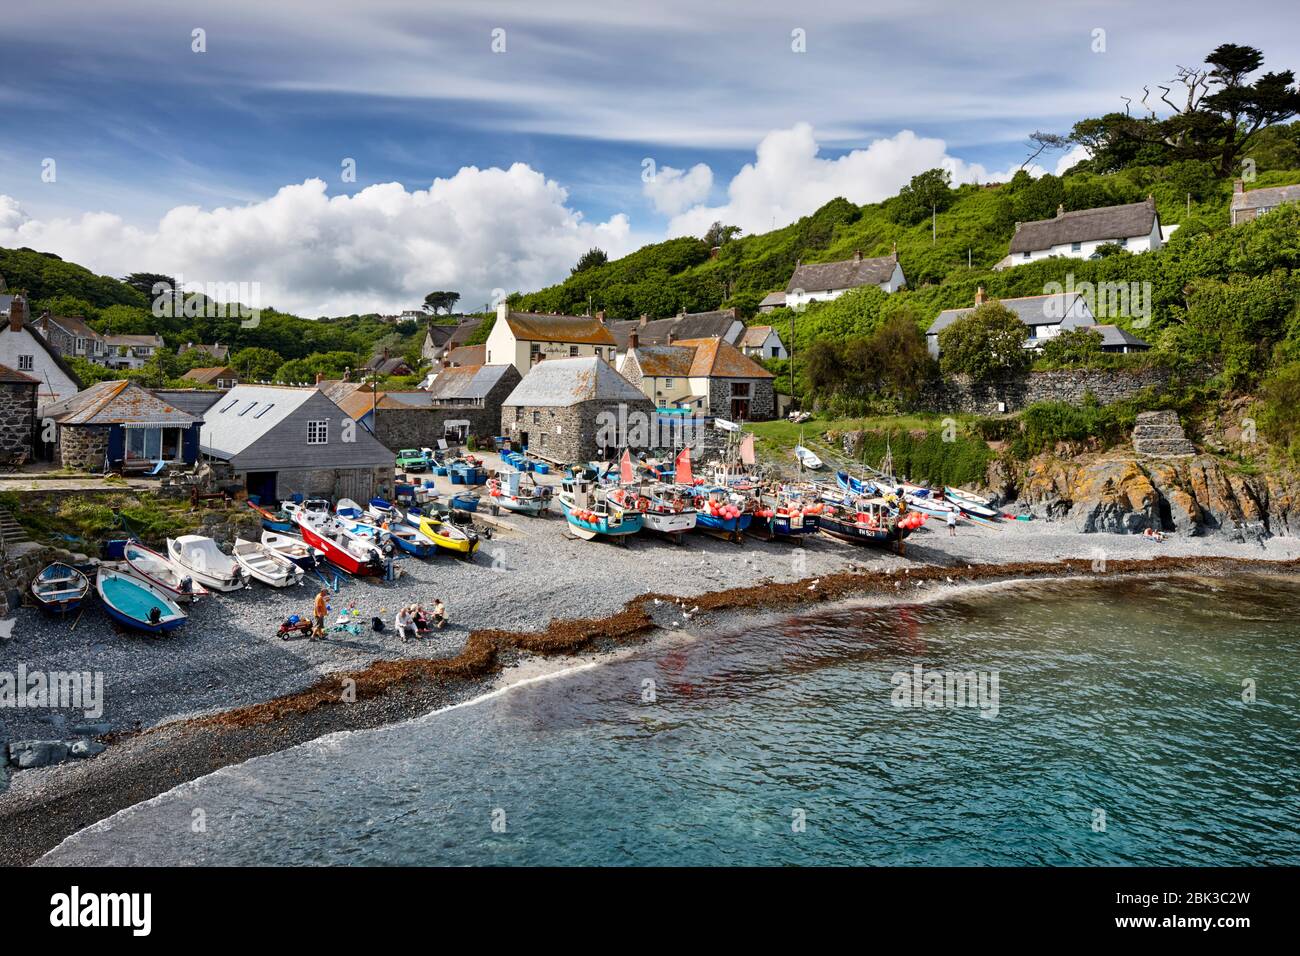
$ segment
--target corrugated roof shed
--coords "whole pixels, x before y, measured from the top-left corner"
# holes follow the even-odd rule
[[[633,402],[643,402],[647,400],[644,394],[603,359],[591,356],[540,361],[533,367],[502,404],[509,406],[565,407],[591,400]]]
[[[1039,251],[1067,243],[1111,239],[1143,237],[1151,233],[1156,219],[1156,209],[1153,200],[1149,199],[1144,202],[1060,213],[1052,219],[1019,224],[1010,244],[1010,253]]]
[[[460,366],[444,369],[440,372],[431,385],[427,393],[433,401],[477,400],[486,398],[493,388],[505,377],[511,373],[518,374],[513,365],[479,365],[477,366]]]
[[[124,424],[149,424],[188,427],[199,419],[180,410],[139,385],[126,380],[100,382],[63,401],[46,405],[41,414],[61,425],[78,426]]]

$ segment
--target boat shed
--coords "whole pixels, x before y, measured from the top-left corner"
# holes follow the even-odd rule
[[[203,456],[228,463],[249,492],[265,502],[286,500],[297,494],[309,497],[368,499],[373,496],[391,496],[394,473],[394,456],[367,429],[356,422],[318,388],[241,384],[229,390],[205,412],[200,445]]]
[[[126,379],[98,383],[64,400],[46,405],[41,411],[42,421],[53,423],[56,461],[64,468],[97,472],[103,470],[139,471],[149,470],[160,462],[168,464],[193,464],[198,458],[198,435],[203,417],[183,411],[142,386]]]

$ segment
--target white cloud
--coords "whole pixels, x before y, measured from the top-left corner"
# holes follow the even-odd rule
[[[1082,145],[1075,145],[1061,157],[1056,166],[1054,175],[1061,176],[1073,166],[1078,163],[1091,158],[1091,154],[1089,150]]]
[[[112,213],[90,212],[77,218],[33,219],[11,198],[0,194],[0,245],[47,250],[106,275],[148,271],[182,275],[186,283],[260,283],[260,308],[271,306],[309,316],[417,307],[429,290],[449,288],[462,292],[462,306],[476,309],[490,298],[492,289],[532,290],[559,280],[589,247],[599,246],[615,259],[648,240],[632,236],[628,217],[620,213],[596,225],[568,206],[567,191],[528,166],[517,162],[508,169],[464,167],[448,179],[436,179],[427,190],[409,190],[396,183],[376,184],[351,195],[327,196],[325,183],[317,178],[282,188],[272,197],[245,205],[207,210],[184,205],[167,211],[155,228],[138,229]]]
[[[698,163],[687,172],[667,166],[660,167],[652,177],[644,182],[643,192],[651,201],[656,210],[665,215],[674,216],[708,198],[713,182],[712,170],[706,164]]]
[[[876,202],[893,195],[917,173],[936,167],[948,169],[954,183],[1004,181],[1014,175],[1018,166],[998,173],[948,155],[943,139],[920,137],[908,129],[833,159],[821,158],[812,126],[801,122],[790,129],[770,131],[758,145],[755,161],[745,165],[727,185],[728,202],[718,206],[696,206],[673,217],[668,230],[672,235],[702,235],[714,220],[739,226],[747,233],[761,232],[793,222],[839,195],[857,204]],[[1030,174],[1041,175],[1044,170],[1033,166]]]

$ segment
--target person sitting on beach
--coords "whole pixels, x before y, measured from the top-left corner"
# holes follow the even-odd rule
[[[1149,538],[1158,541],[1163,541],[1164,534],[1149,527],[1143,530],[1143,537]]]
[[[436,598],[434,604],[431,616],[431,622],[435,628],[441,629],[447,624],[446,608],[440,598]]]
[[[398,633],[404,642],[413,636],[418,638],[418,632],[413,615],[409,606],[402,606],[396,613],[394,622]]]

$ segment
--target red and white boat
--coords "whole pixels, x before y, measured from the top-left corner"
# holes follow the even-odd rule
[[[360,576],[375,576],[383,574],[385,566],[384,556],[380,548],[373,542],[351,534],[332,516],[300,513],[295,516],[303,539],[307,544],[323,553],[329,562],[347,573]]]

